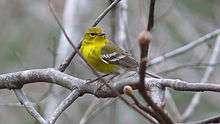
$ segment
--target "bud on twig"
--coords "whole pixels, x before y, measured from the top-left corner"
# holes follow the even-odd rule
[[[127,96],[131,96],[133,91],[132,87],[128,85],[124,86],[123,90],[124,94],[129,95]]]
[[[152,39],[152,37],[150,33],[151,32],[146,31],[142,31],[139,35],[138,37],[138,41],[141,46],[144,45],[145,45],[145,46],[149,44]]]

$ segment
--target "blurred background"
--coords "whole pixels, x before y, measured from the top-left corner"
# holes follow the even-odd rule
[[[48,2],[44,0],[0,0],[0,74],[17,71],[38,68],[46,68],[53,67],[64,59],[57,60],[56,53],[59,46],[60,34],[60,30],[48,7]],[[174,50],[199,38],[208,33],[220,28],[220,0],[156,0],[155,23],[152,34],[153,38],[153,42],[151,43],[149,57],[152,59],[165,53]],[[149,70],[166,78],[176,78],[192,82],[200,82],[206,68],[202,63],[207,63],[213,50],[215,38],[209,40],[205,43],[183,54],[150,67]],[[77,45],[83,35],[84,30],[92,24],[96,18],[110,3],[108,0],[79,0],[77,4],[73,21],[78,21],[73,27],[76,32],[70,36]],[[128,48],[138,60],[139,52],[137,41],[138,34],[144,29],[147,20],[149,1],[141,0],[138,1],[128,0],[128,37],[131,47]],[[13,92],[9,90],[0,90],[0,124],[32,124],[37,123],[26,111],[24,107],[20,106]],[[119,100],[117,100],[117,107],[113,104],[108,106],[87,123],[90,124],[121,124],[126,122],[130,124],[135,123],[145,123],[145,119],[132,110]],[[202,119],[216,115],[220,112],[219,101],[220,103],[219,93],[204,92],[199,105],[196,109],[190,121]],[[50,97],[47,92],[52,88],[48,83],[36,83],[23,86],[24,90],[31,101],[39,105],[34,106],[43,114],[49,101],[52,105]],[[89,105],[94,98],[92,95],[85,95],[77,100],[68,110],[61,115],[56,123],[71,124],[78,123]],[[189,92],[181,92],[171,91],[178,107],[181,113],[184,111],[191,99],[193,93]],[[69,68],[67,72],[72,75],[82,78],[89,79],[84,75],[90,72],[79,69],[84,65],[78,60],[72,62],[72,67]],[[110,13],[103,19],[99,25],[103,27],[111,39],[114,39],[112,27],[112,14]],[[65,6],[65,1],[53,0],[52,3],[61,21],[62,19]],[[208,82],[215,83],[219,83],[220,64],[217,64],[213,73]],[[116,114],[112,115],[111,106],[118,108]],[[62,50],[68,55],[72,49],[68,47]],[[62,94],[65,96],[69,91],[66,91]],[[171,108],[167,107],[168,111]],[[170,112],[171,116],[174,113]]]

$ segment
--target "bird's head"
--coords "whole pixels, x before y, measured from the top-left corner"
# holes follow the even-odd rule
[[[106,35],[101,27],[90,27],[92,28],[88,28],[85,32],[84,39],[85,39],[92,42],[92,40],[97,38],[97,39],[101,38],[105,38]]]

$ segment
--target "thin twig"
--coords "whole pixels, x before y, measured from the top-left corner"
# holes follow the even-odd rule
[[[167,60],[171,58],[184,53],[196,47],[197,46],[202,45],[200,44],[204,43],[210,39],[215,37],[220,34],[220,29],[218,29],[214,31],[205,35],[206,36],[201,37],[198,39],[189,43],[190,44],[185,45],[182,47],[176,49],[170,52],[166,53],[165,54],[155,58],[149,61],[148,66],[150,66],[161,63],[162,62],[165,60]]]
[[[74,90],[68,95],[69,96],[65,98],[59,105],[54,112],[48,119],[48,121],[51,123],[49,124],[54,124],[57,119],[61,114],[62,112],[66,110],[66,108],[67,108],[80,96],[80,92],[77,88],[76,90]]]
[[[70,38],[67,34],[65,30],[59,20],[52,5],[50,1],[49,0],[48,5],[57,23],[59,27],[62,31],[68,42],[74,50],[80,57],[88,66],[93,73],[96,73],[89,63],[88,63],[82,55],[79,50],[73,43]],[[67,60],[69,60],[68,58]]]
[[[192,122],[187,123],[189,124],[215,124],[220,123],[220,117],[218,114],[218,116],[207,118],[209,119],[205,119],[200,121]]]
[[[135,103],[135,105],[137,105],[140,109],[144,111],[151,116],[153,117],[147,119],[152,123],[158,123],[156,122],[155,121],[154,119],[157,119],[159,123],[160,121],[160,123],[164,121],[157,115],[149,108],[146,107],[140,103],[136,97],[132,94],[129,95]]]
[[[152,117],[147,114],[141,109],[137,106],[135,105],[132,106],[139,112],[137,113],[139,113],[145,118],[150,121],[150,120],[148,119]],[[152,119],[153,121],[153,118]]]
[[[114,98],[116,99],[111,99],[105,100],[103,104],[100,106],[98,107],[97,108],[96,103],[91,105],[89,109],[88,107],[88,109],[84,115],[81,119],[79,123],[80,124],[86,124],[87,122],[91,122],[95,117],[96,116],[102,111],[117,100],[119,98]]]
[[[172,95],[169,90],[166,90],[166,95],[167,101],[170,107],[171,111],[173,111],[173,115],[172,113],[173,117],[174,118],[175,118],[178,123],[181,119],[181,115],[179,110],[172,96]]]
[[[199,68],[201,67],[214,66],[212,67],[220,65],[220,63],[216,63],[211,65],[207,63],[187,63],[189,64],[180,65],[175,67],[169,68],[171,69],[164,70],[156,74],[167,74],[172,72],[177,71],[181,69],[183,69],[189,67],[191,67],[194,68],[192,67],[196,68],[194,67]]]
[[[149,13],[148,23],[147,27],[147,31],[151,31],[154,25],[154,14],[155,8],[154,10],[155,6],[155,0],[150,0],[150,4]]]
[[[186,121],[193,113],[196,107],[199,103],[201,97],[201,93],[196,93],[193,97],[189,105],[185,111],[182,116],[182,121]],[[209,65],[213,65],[217,63],[218,57],[220,53],[220,35],[219,35],[216,40],[215,47],[214,46],[213,52],[209,61]],[[210,77],[213,71],[214,71],[214,67],[212,66],[208,66],[204,74],[202,80],[201,78],[201,83],[206,83]]]
[[[20,103],[5,103],[7,104],[0,103],[0,107],[19,107],[24,108],[24,105]],[[38,104],[34,103],[30,103],[33,105],[31,106],[36,106]]]
[[[31,102],[30,103],[28,99],[22,90],[20,89],[14,89],[14,92],[17,97],[17,98],[22,105],[24,105],[24,106],[31,116],[32,116],[42,124],[48,124],[48,123],[37,111],[33,106]]]
[[[116,0],[110,4],[101,14],[97,17],[93,25],[91,26],[94,27],[104,18],[106,14],[118,4],[121,0]]]

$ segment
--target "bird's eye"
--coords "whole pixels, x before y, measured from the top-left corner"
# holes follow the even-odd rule
[[[95,36],[97,34],[95,33],[90,33],[91,36]]]

